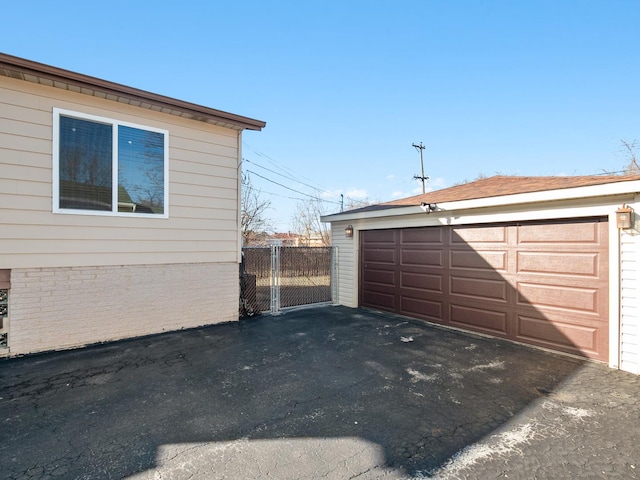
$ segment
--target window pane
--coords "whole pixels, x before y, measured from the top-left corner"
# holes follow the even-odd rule
[[[112,126],[70,117],[60,116],[59,157],[59,173],[60,177],[59,208],[94,210],[112,210]]]
[[[164,214],[164,134],[125,126],[118,126],[118,180],[119,184],[118,199],[118,211],[154,214]]]

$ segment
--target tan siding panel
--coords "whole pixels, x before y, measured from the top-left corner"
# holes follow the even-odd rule
[[[237,211],[237,199],[229,196],[228,198],[214,198],[201,196],[197,196],[172,194],[170,197],[170,206],[173,205],[187,207],[214,208]]]
[[[51,181],[52,169],[52,159],[51,152],[43,153],[25,151],[15,150],[4,150],[0,148],[1,161],[0,162],[4,170],[4,165],[17,165],[34,167],[39,168],[46,168],[49,172],[49,176],[48,181]]]
[[[9,164],[2,165],[1,174],[4,180],[13,180],[20,181],[23,179],[28,179],[34,182],[51,183],[51,169],[41,168],[36,168],[29,166]]]
[[[237,190],[230,188],[219,188],[211,186],[195,185],[184,183],[179,183],[171,182],[171,193],[177,195],[200,197],[205,197],[211,199],[237,199]]]
[[[24,194],[33,195],[31,196],[51,197],[52,193],[52,187],[50,182],[36,182],[28,180],[20,180],[0,178],[0,192],[4,192],[6,194],[12,194],[17,196],[21,196]]]
[[[188,209],[198,211],[198,215],[191,218],[184,215],[180,216],[176,215],[168,219],[142,218],[127,218],[112,216],[54,214],[34,208],[30,210],[17,210],[10,204],[11,209],[2,210],[0,225],[12,225],[19,229],[24,227],[37,226],[51,227],[59,230],[68,228],[83,227],[88,229],[97,228],[108,228],[118,232],[120,237],[127,234],[132,230],[152,231],[155,239],[162,231],[183,230],[210,230],[213,236],[217,230],[230,230],[236,228],[236,217],[235,212],[211,209]],[[11,198],[18,198],[26,203],[33,201],[37,207],[41,202],[50,205],[50,201],[41,197],[24,197],[11,196]],[[59,216],[63,216],[65,225],[61,228]],[[0,203],[4,197],[0,195]]]
[[[237,165],[227,166],[221,164],[216,157],[206,156],[207,162],[199,162],[188,160],[177,160],[172,156],[171,163],[171,171],[186,174],[205,175],[209,175],[222,178],[237,179],[238,177],[238,170]]]
[[[183,125],[177,124],[172,129],[172,133],[175,137],[185,139],[185,141],[198,140],[208,143],[224,147],[237,148],[237,131],[199,122],[190,122],[189,127]]]
[[[49,139],[40,139],[23,136],[13,135],[0,133],[0,144],[3,150],[15,150],[39,153],[51,155],[52,151],[52,141]]]
[[[4,133],[20,133],[18,132],[13,132],[9,122],[14,122],[16,125],[27,121],[34,124],[51,127],[52,119],[50,112],[35,109],[23,106],[14,105],[2,102],[0,98],[0,118],[7,120],[0,123],[1,129]],[[0,94],[4,91],[0,87]],[[19,121],[15,120],[17,119],[22,119]]]
[[[3,77],[0,87],[0,102],[8,105],[26,108],[36,110],[46,111],[46,106],[43,108],[43,97],[34,92],[40,91],[41,92],[51,90],[32,84],[26,84],[22,81]]]
[[[0,132],[4,134],[33,138],[38,139],[51,137],[51,126],[27,122],[25,121],[19,121],[8,119],[3,119],[0,123]]]
[[[178,172],[173,171],[171,175],[171,179],[175,184],[179,184],[192,186],[194,185],[226,189],[235,191],[237,187],[237,179],[233,178],[208,175]]]
[[[45,196],[17,195],[5,193],[0,193],[0,223],[7,225],[13,223],[22,224],[28,221],[24,218],[25,212],[22,210],[38,210],[40,215],[44,211],[50,211],[52,205],[51,196]],[[46,217],[52,218],[47,212]]]
[[[186,139],[174,136],[172,138],[171,147],[177,150],[181,150],[199,152],[218,157],[226,157],[234,161],[237,157],[237,147],[229,147],[203,141],[192,139]]]
[[[237,176],[237,161],[236,157],[220,157],[209,154],[211,153],[182,150],[174,148],[170,148],[172,163],[172,167],[180,171],[190,171],[184,169],[189,168],[197,169],[201,164],[207,172],[213,166],[217,168],[226,170],[228,172],[218,175],[222,176]]]
[[[0,224],[2,231],[0,253],[1,265],[20,267],[137,264],[237,261],[237,234],[238,202],[237,181],[238,131],[147,110],[128,105],[3,77],[0,81],[0,117],[5,119],[0,125]],[[169,219],[52,213],[52,111],[55,107],[169,130]]]

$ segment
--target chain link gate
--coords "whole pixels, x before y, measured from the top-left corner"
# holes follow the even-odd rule
[[[270,247],[243,247],[243,259],[240,276],[241,293],[240,304],[240,316],[244,317],[267,311],[276,315],[284,308],[315,304],[337,302],[336,273],[336,247],[293,247],[274,246]]]

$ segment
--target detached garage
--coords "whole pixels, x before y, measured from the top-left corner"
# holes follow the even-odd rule
[[[494,177],[426,194],[328,216],[323,220],[331,222],[334,244],[338,251],[339,304],[387,311],[439,324],[586,357],[635,373],[640,373],[640,320],[638,310],[640,247],[635,214],[640,188],[640,175],[632,176],[548,177]],[[630,218],[631,225],[619,223]]]

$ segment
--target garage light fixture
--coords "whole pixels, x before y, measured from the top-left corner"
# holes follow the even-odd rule
[[[618,229],[627,229],[631,228],[631,224],[632,214],[633,210],[627,205],[624,205],[616,211],[616,225]]]
[[[437,205],[434,203],[430,203],[422,202],[421,205],[420,205],[424,212],[428,214],[436,210],[437,210]]]
[[[354,230],[352,225],[348,225],[345,229],[345,237],[348,238],[352,238],[354,233]]]

